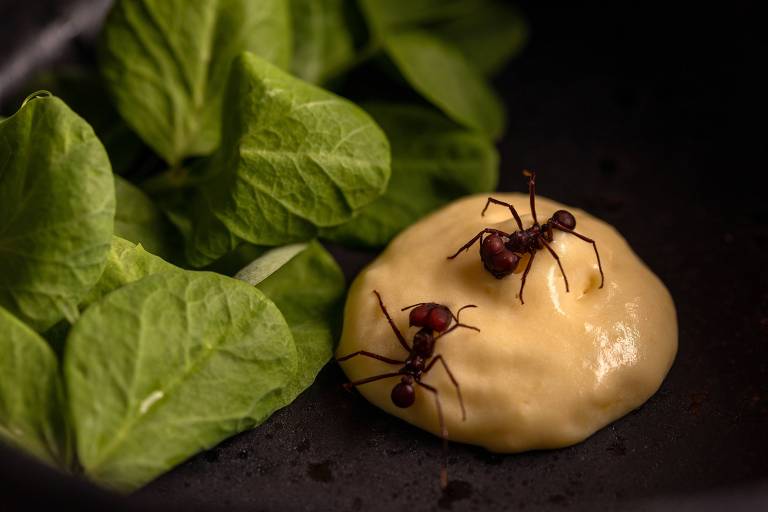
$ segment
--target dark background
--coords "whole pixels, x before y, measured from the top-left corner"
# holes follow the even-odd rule
[[[519,3],[531,23],[530,46],[495,81],[508,106],[509,127],[500,147],[502,158],[501,190],[524,190],[521,168],[537,169],[540,194],[587,209],[617,227],[669,288],[678,307],[680,338],[679,356],[662,388],[647,404],[576,446],[561,450],[504,456],[466,445],[450,445],[449,457],[450,488],[443,494],[436,485],[441,443],[435,438],[379,411],[359,397],[340,391],[343,375],[332,362],[295,403],[274,415],[265,425],[229,440],[173,470],[125,501],[49,470],[0,445],[0,502],[2,507],[75,504],[96,509],[206,509],[218,507],[253,510],[423,510],[550,509],[767,510],[768,504],[768,279],[765,268],[768,245],[768,203],[760,178],[766,170],[765,82],[760,79],[768,55],[758,37],[764,26],[752,3],[721,3],[711,9],[700,4],[624,3],[621,7],[590,4],[555,9],[534,1]],[[56,63],[89,60],[90,43],[109,0],[88,0],[63,2],[0,0],[0,112],[7,114],[16,109],[7,102],[33,72]],[[374,255],[332,248],[350,279]]]

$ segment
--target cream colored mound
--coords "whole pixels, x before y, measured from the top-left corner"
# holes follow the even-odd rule
[[[537,196],[537,211],[540,223],[562,207],[575,214],[577,231],[597,241],[605,274],[605,286],[599,290],[600,277],[592,245],[566,233],[556,232],[552,246],[560,256],[571,286],[568,294],[555,260],[544,250],[537,253],[525,287],[523,306],[517,298],[521,274],[514,274],[498,280],[483,269],[477,244],[453,260],[445,259],[486,226],[510,232],[515,229],[508,209],[492,205],[484,217],[479,216],[488,196],[462,198],[412,226],[397,237],[380,256],[357,277],[348,294],[342,338],[336,353],[338,357],[363,349],[399,360],[407,357],[379,308],[373,290],[379,291],[397,326],[409,342],[417,328],[408,328],[408,313],[399,309],[418,302],[438,302],[454,310],[469,303],[479,307],[463,311],[461,321],[482,329],[480,333],[460,328],[437,341],[435,354],[442,354],[461,387],[467,415],[463,422],[455,389],[438,363],[422,380],[438,388],[450,440],[480,445],[499,453],[561,447],[580,442],[599,429],[643,404],[659,387],[673,361],[677,348],[677,327],[674,303],[664,285],[640,260],[614,228],[584,212]],[[391,402],[390,392],[399,379],[395,377],[359,386],[359,391],[379,408],[438,435],[439,427],[433,395],[417,387],[416,404],[401,410]],[[398,367],[358,355],[341,365],[351,381],[398,370]],[[532,223],[526,194],[494,194],[496,198],[515,204],[526,228]]]

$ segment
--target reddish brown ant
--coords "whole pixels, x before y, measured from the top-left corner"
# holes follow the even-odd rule
[[[488,228],[482,230],[448,259],[454,259],[463,251],[468,250],[475,242],[480,241],[480,254],[485,269],[499,280],[514,272],[525,252],[530,256],[522,276],[519,294],[520,302],[524,304],[523,291],[527,277],[537,251],[546,248],[556,261],[564,278],[566,291],[569,292],[568,280],[558,256],[550,244],[553,240],[555,229],[574,235],[580,239],[592,244],[595,252],[601,279],[600,289],[604,283],[604,276],[600,258],[595,241],[574,231],[577,219],[567,210],[557,210],[543,225],[538,223],[535,207],[535,172],[525,170],[523,174],[528,177],[528,184],[533,225],[529,229],[524,229],[519,215],[511,204],[489,197],[481,215],[482,217],[491,203],[508,207],[519,229],[510,234],[499,230]]]
[[[477,307],[473,305],[466,305],[460,308],[455,315],[444,305],[433,303],[419,303],[404,307],[401,311],[411,310],[409,316],[409,326],[421,327],[413,338],[412,346],[410,346],[391,318],[378,291],[374,291],[382,311],[400,344],[409,355],[403,360],[394,359],[364,350],[360,350],[336,359],[339,363],[360,355],[368,357],[393,365],[403,365],[398,371],[381,374],[344,384],[344,388],[349,390],[354,387],[379,380],[399,376],[401,381],[392,388],[391,400],[397,407],[407,408],[413,405],[416,399],[416,385],[434,394],[445,454],[447,439],[447,431],[444,420],[438,390],[434,387],[421,381],[439,360],[456,389],[462,413],[462,422],[467,418],[459,384],[441,355],[433,355],[437,340],[460,327],[471,329],[479,332],[478,328],[460,323],[459,316],[464,309]],[[447,484],[447,471],[444,459],[441,469],[441,484],[444,489]]]

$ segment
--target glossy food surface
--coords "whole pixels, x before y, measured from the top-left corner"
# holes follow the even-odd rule
[[[643,404],[657,390],[670,367],[677,351],[677,322],[673,301],[661,281],[645,266],[615,229],[584,212],[543,198],[536,198],[540,223],[563,207],[575,215],[578,231],[597,241],[606,277],[602,290],[593,246],[569,234],[557,231],[551,244],[560,257],[571,286],[568,294],[557,263],[545,250],[537,252],[525,288],[525,305],[519,302],[520,273],[497,280],[483,268],[476,245],[453,260],[445,259],[483,228],[490,227],[510,233],[515,228],[508,209],[496,206],[480,217],[487,195],[461,199],[407,229],[354,281],[346,304],[344,329],[337,356],[363,349],[400,360],[407,355],[397,341],[378,305],[372,290],[379,290],[398,328],[411,340],[416,328],[408,328],[408,314],[399,309],[417,302],[438,302],[456,311],[465,304],[476,304],[477,308],[463,311],[461,322],[480,328],[480,332],[460,328],[437,341],[435,354],[442,354],[460,385],[468,413],[463,422],[455,389],[438,363],[422,380],[439,390],[450,439],[480,445],[494,451],[509,452],[565,446],[579,442],[603,426]],[[419,389],[415,405],[406,409],[397,408],[389,399],[396,377],[359,386],[360,393],[379,407],[433,433],[439,432],[433,396]],[[399,367],[364,357],[356,357],[341,365],[352,381],[395,370]],[[532,222],[526,194],[494,194],[495,198],[515,204],[527,228]]]

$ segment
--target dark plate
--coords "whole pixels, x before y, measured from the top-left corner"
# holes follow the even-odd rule
[[[766,510],[768,503],[768,281],[766,271],[768,203],[754,171],[766,171],[765,131],[750,129],[767,90],[755,75],[766,54],[757,41],[759,18],[748,5],[722,5],[714,12],[648,5],[627,10],[584,6],[552,10],[532,2],[523,4],[532,25],[531,47],[496,80],[509,108],[510,126],[502,144],[502,190],[524,190],[521,168],[537,168],[541,194],[588,210],[617,227],[644,260],[668,286],[678,307],[680,334],[679,356],[662,388],[646,405],[576,446],[560,450],[500,457],[471,446],[451,445],[449,455],[450,487],[442,494],[437,485],[440,445],[437,439],[379,411],[359,397],[339,390],[344,377],[335,364],[329,364],[309,390],[261,427],[235,437],[181,465],[126,500],[51,471],[6,448],[0,447],[0,483],[5,504],[74,503],[95,508],[229,508],[253,510],[552,509]],[[109,1],[27,2],[0,0],[0,101],[7,100],[33,70],[88,56],[89,36]],[[373,255],[332,248],[350,280]],[[83,24],[60,22],[75,12],[86,18]],[[5,103],[3,114],[16,108]]]

